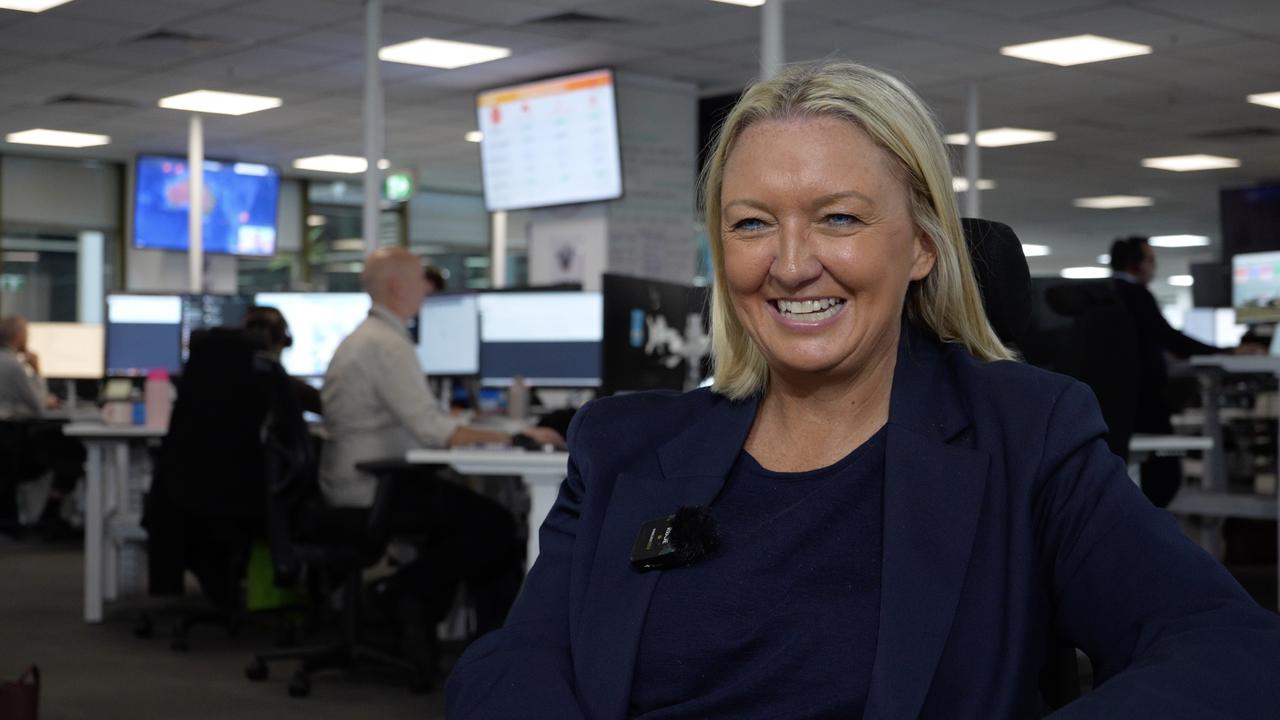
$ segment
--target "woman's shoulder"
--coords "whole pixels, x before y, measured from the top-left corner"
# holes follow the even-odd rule
[[[1050,411],[1063,395],[1069,392],[1091,392],[1084,384],[1071,377],[1015,360],[986,361],[975,358],[958,345],[948,346],[949,363],[956,379],[972,405],[998,407],[1017,412]]]
[[[575,439],[592,443],[607,439],[611,443],[652,445],[674,435],[718,404],[732,401],[705,388],[682,393],[660,390],[627,393],[596,399],[584,406],[576,415],[570,429],[572,444]]]

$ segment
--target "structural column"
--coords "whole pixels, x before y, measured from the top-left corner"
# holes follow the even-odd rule
[[[761,79],[772,77],[780,71],[785,61],[784,34],[784,15],[783,0],[767,0],[762,8],[761,59],[760,71]]]
[[[203,229],[204,184],[203,179],[204,151],[202,117],[197,113],[191,113],[189,123],[188,151],[189,187],[189,244],[188,248],[189,278],[189,291],[194,294],[201,294],[204,288]]]
[[[381,186],[382,170],[379,165],[384,153],[384,111],[380,67],[378,55],[381,42],[381,22],[382,0],[366,0],[365,96],[364,103],[364,148],[367,165],[365,173],[362,224],[366,250],[370,252],[377,248],[379,239],[379,225],[381,205]]]

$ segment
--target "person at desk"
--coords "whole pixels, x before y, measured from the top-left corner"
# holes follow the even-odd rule
[[[39,357],[27,348],[27,320],[18,314],[0,318],[0,419],[22,420],[40,417],[51,404],[46,384],[39,372]]]
[[[1013,361],[986,320],[963,237],[945,145],[931,112],[906,85],[887,74],[849,62],[798,65],[747,89],[724,122],[704,175],[703,195],[714,270],[712,303],[715,385],[683,394],[639,393],[599,399],[582,408],[569,431],[569,473],[540,533],[540,554],[503,628],[474,642],[455,666],[445,701],[449,718],[893,718],[1040,718],[1040,671],[1054,639],[1087,651],[1100,686],[1058,711],[1057,718],[1271,717],[1280,705],[1280,618],[1259,608],[1226,571],[1141,496],[1101,437],[1105,429],[1092,394],[1076,381]]]
[[[376,479],[355,469],[358,462],[403,458],[408,450],[419,447],[437,448],[487,444],[511,445],[514,436],[465,426],[443,412],[428,386],[405,326],[419,311],[428,292],[420,259],[401,247],[378,248],[366,258],[362,281],[373,302],[368,318],[339,345],[327,369],[321,392],[327,441],[321,458],[320,483],[327,501],[337,507],[369,508],[375,500]],[[393,506],[389,524],[393,533],[430,535],[416,562],[401,572],[402,584],[426,600],[429,618],[439,617],[448,609],[458,582],[495,565],[510,549],[517,536],[513,517],[498,504],[451,482],[401,482],[402,494]],[[563,444],[562,436],[545,428],[527,428],[523,434],[539,443]]]
[[[293,342],[288,323],[283,314],[277,308],[257,305],[247,308],[243,322],[244,330],[260,345],[263,353],[276,363],[280,363],[282,354],[285,349],[292,346]],[[302,380],[290,376],[290,386],[301,410],[322,416],[322,403],[320,391]]]
[[[1112,286],[1131,317],[1137,350],[1137,394],[1132,431],[1142,434],[1172,434],[1171,412],[1165,399],[1165,389],[1168,381],[1167,354],[1186,359],[1194,355],[1220,354],[1225,350],[1198,341],[1173,328],[1164,317],[1154,296],[1148,286],[1155,276],[1156,256],[1146,236],[1132,236],[1115,240],[1110,247],[1110,264],[1113,271]],[[1143,491],[1157,507],[1166,507],[1178,491],[1182,480],[1180,459],[1173,457],[1150,457],[1142,464],[1141,483]],[[1250,352],[1251,346],[1243,346],[1235,352]]]

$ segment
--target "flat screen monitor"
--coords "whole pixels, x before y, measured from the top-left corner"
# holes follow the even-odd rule
[[[1203,343],[1222,348],[1236,347],[1248,328],[1236,322],[1235,310],[1228,308],[1191,308],[1183,314],[1181,332]]]
[[[108,294],[106,298],[105,364],[106,376],[145,376],[151,369],[162,369],[172,374],[179,373],[181,366],[182,295]]]
[[[1235,309],[1238,322],[1245,323],[1280,321],[1280,252],[1267,252],[1235,255],[1232,259],[1232,304]]]
[[[205,252],[251,256],[269,256],[275,253],[277,229],[277,206],[280,178],[277,168],[261,164],[205,160],[204,165],[204,200],[203,247]],[[137,158],[134,198],[133,246],[143,249],[187,250],[189,242],[188,214],[190,191],[188,162],[183,157],[142,155]]]
[[[417,350],[423,372],[428,375],[443,376],[458,376],[475,375],[479,373],[480,337],[478,296],[474,294],[438,294],[427,297],[419,316]]]
[[[603,393],[657,389],[684,390],[690,379],[686,343],[704,342],[706,335],[707,288],[610,274],[603,276],[602,288],[604,312],[603,359]],[[705,368],[698,367],[700,377]]]
[[[598,387],[601,381],[601,342],[603,335],[603,306],[601,292],[532,291],[528,292],[492,292],[479,295],[480,324],[480,372],[482,385],[508,386],[517,375],[530,386],[573,387]]]
[[[289,326],[294,343],[282,353],[282,364],[291,375],[306,377],[323,376],[337,347],[367,316],[372,303],[366,293],[260,293],[255,296],[256,305],[275,307],[283,314]]]
[[[190,339],[193,332],[204,329],[223,327],[238,327],[242,325],[245,313],[251,302],[248,297],[232,295],[202,294],[198,295],[190,294],[182,296],[181,353],[183,363],[188,359]]]
[[[78,323],[33,322],[28,324],[27,348],[38,356],[41,374],[48,379],[101,379],[104,374],[104,351],[105,333],[102,325]]]
[[[481,132],[481,163],[485,202],[490,211],[509,210],[616,199],[623,195],[623,187],[613,72],[603,69],[483,91],[477,95],[478,126]]]

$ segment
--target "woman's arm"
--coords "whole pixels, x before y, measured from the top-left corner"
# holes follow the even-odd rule
[[[576,696],[572,660],[569,647],[569,599],[571,558],[584,494],[583,471],[578,466],[580,429],[589,411],[589,404],[577,413],[567,432],[570,455],[567,477],[539,534],[539,557],[529,573],[503,628],[477,639],[462,656],[449,679],[447,689],[447,716],[453,720],[472,718],[554,718],[568,720],[584,717]]]
[[[1084,386],[1076,382],[1059,397],[1048,424],[1036,509],[1039,517],[1041,557],[1055,603],[1055,624],[1062,637],[1085,651],[1093,662],[1097,688],[1055,714],[1054,718],[1280,718],[1280,617],[1259,607],[1216,560],[1188,540],[1168,513],[1152,506],[1127,476],[1122,461],[1108,450],[1101,437],[1105,430],[1094,398]]]

